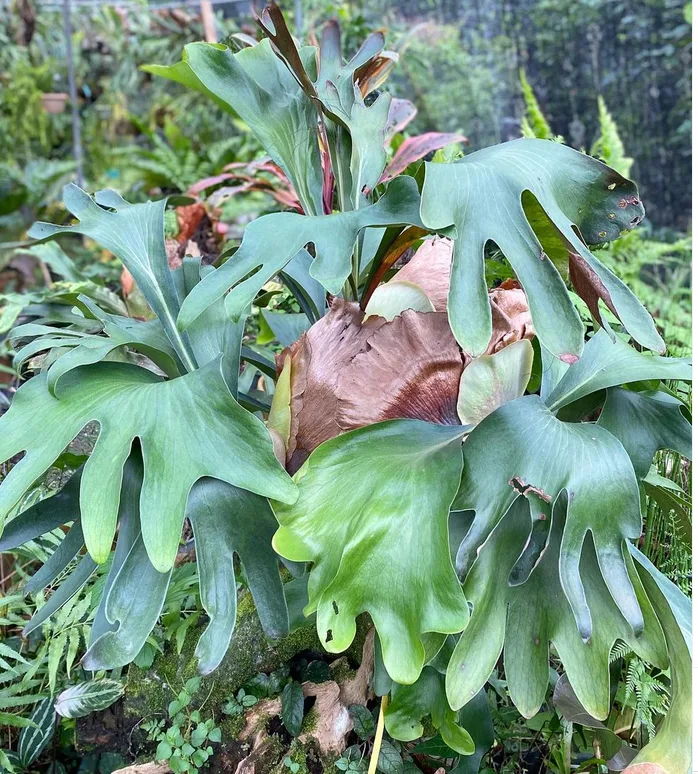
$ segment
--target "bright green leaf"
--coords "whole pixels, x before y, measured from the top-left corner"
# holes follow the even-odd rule
[[[457,408],[460,421],[466,425],[475,425],[499,407],[522,396],[531,377],[534,352],[529,340],[520,340],[509,345],[491,355],[483,355],[475,359],[464,368],[460,381]]]
[[[281,527],[274,538],[275,549],[289,560],[314,562],[308,585],[309,601],[304,614],[316,611],[319,637],[329,652],[343,652],[355,637],[355,617],[366,610],[372,615],[380,639],[386,668],[396,682],[413,683],[421,672],[426,652],[420,638],[421,632],[459,632],[467,607],[450,560],[448,536],[448,514],[462,466],[460,448],[464,428],[436,425],[416,420],[394,420],[363,428],[330,440],[316,449],[295,476],[301,493],[295,505],[272,504]]]

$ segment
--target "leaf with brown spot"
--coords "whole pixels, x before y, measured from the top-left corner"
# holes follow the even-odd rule
[[[636,197],[636,186],[596,160],[557,143],[538,139],[519,139],[472,153],[452,164],[426,163],[420,215],[426,228],[437,231],[447,228],[455,229],[454,261],[448,306],[449,318],[454,334],[465,352],[476,357],[484,352],[491,337],[491,320],[484,267],[485,249],[493,241],[502,252],[525,290],[537,334],[543,346],[556,358],[578,357],[583,348],[584,328],[560,273],[540,242],[554,230],[557,242],[578,254],[602,280],[627,331],[641,346],[659,351],[665,348],[651,317],[627,286],[594,256],[586,246],[617,238],[623,230],[634,226],[644,211],[640,202],[623,210],[619,203],[622,197]],[[547,216],[543,235],[535,213],[523,200],[529,194]]]

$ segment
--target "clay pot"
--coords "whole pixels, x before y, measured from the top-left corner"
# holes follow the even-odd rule
[[[64,113],[69,96],[67,93],[44,93],[41,98],[42,106],[46,112],[54,114]]]

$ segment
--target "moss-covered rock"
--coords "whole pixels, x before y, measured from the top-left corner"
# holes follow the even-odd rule
[[[212,713],[222,730],[223,750],[227,750],[226,744],[235,746],[231,753],[231,761],[236,762],[247,754],[235,743],[245,723],[245,715],[229,716],[221,712],[221,706],[255,675],[274,671],[301,653],[324,654],[324,649],[318,638],[314,620],[281,640],[271,641],[265,637],[250,594],[244,591],[239,598],[236,627],[227,653],[218,669],[212,674],[202,678],[200,690],[192,705],[192,709],[204,704],[206,714]],[[159,655],[149,669],[141,669],[133,664],[128,668],[124,697],[118,706],[125,730],[132,729],[144,719],[155,717],[166,717],[168,705],[187,680],[197,675],[195,651],[198,640],[206,625],[206,618],[202,617],[201,621],[190,627],[181,652],[177,654],[174,643],[168,643],[163,654]],[[345,653],[335,657],[331,666],[333,680],[341,685],[352,678],[362,658],[362,648],[371,624],[369,616],[363,615],[357,621],[357,635],[353,644]],[[289,746],[281,744],[272,731],[273,743],[263,751],[264,772],[258,770],[255,774],[292,774],[282,763]],[[322,774],[325,770],[334,772],[334,759],[325,761],[313,745],[303,745],[296,739],[294,750],[304,749],[310,767],[309,774]],[[144,735],[137,732],[131,735],[131,752],[135,754],[144,742]],[[311,710],[304,721],[304,731],[308,731],[318,720],[315,710]],[[86,733],[85,743],[95,742]],[[308,774],[304,769],[300,774]]]
[[[265,637],[250,594],[243,591],[239,600],[236,627],[226,656],[216,671],[201,680],[200,697],[208,697],[207,706],[218,713],[221,705],[255,675],[261,672],[270,673],[303,651],[324,652],[313,622],[296,630],[283,639],[272,641]],[[188,679],[197,675],[197,663],[194,655],[197,642],[206,625],[204,620],[200,624],[189,629],[181,654],[177,654],[173,644],[169,643],[163,654],[157,657],[151,668],[144,670],[134,665],[129,667],[124,698],[124,713],[135,720],[165,712],[170,701],[174,698],[169,686],[178,691]],[[352,663],[358,665],[361,660],[363,642],[370,627],[369,616],[361,616],[357,622],[357,636],[342,660],[341,675],[335,676],[333,671],[333,679],[342,682],[352,674]]]

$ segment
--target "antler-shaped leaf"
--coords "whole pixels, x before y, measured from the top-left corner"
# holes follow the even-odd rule
[[[567,369],[545,399],[546,403],[552,411],[556,411],[595,392],[611,387],[647,380],[659,379],[692,381],[692,362],[690,358],[661,357],[649,352],[641,352],[617,337],[614,341],[605,331],[600,329],[586,342],[580,360]]]
[[[5,460],[26,450],[25,457],[13,468],[0,487],[0,517],[2,521],[30,486],[52,463],[89,421],[100,423],[100,435],[84,470],[81,483],[82,526],[86,544],[95,561],[102,562],[108,557],[115,529],[123,467],[135,438],[139,438],[143,451],[145,476],[141,498],[141,521],[145,546],[155,568],[164,573],[172,566],[177,549],[189,491],[197,480],[207,475],[263,495],[290,502],[296,496],[295,487],[275,459],[270,438],[262,423],[238,405],[224,382],[220,360],[183,377],[165,383],[146,370],[134,366],[108,363],[89,366],[63,376],[58,400],[48,393],[45,375],[35,377],[18,390],[8,412],[0,420],[0,459]]]
[[[636,549],[630,549],[638,567],[639,575],[657,615],[666,639],[669,658],[671,681],[671,701],[669,709],[655,737],[644,747],[626,770],[626,774],[685,774],[691,767],[692,691],[692,660],[691,601],[659,571],[652,564],[646,556]]]
[[[351,207],[358,209],[365,201],[365,194],[376,186],[385,166],[386,154],[384,144],[391,100],[389,93],[383,93],[370,105],[366,105],[360,84],[361,79],[372,80],[369,70],[375,65],[377,70],[385,70],[386,58],[381,56],[385,41],[382,32],[371,33],[348,63],[343,62],[340,27],[335,20],[328,22],[323,29],[318,54],[318,70],[315,78],[313,61],[311,70],[302,60],[279,7],[273,2],[264,11],[258,22],[272,42],[276,50],[309,98],[319,104],[324,114],[347,131],[352,139],[349,166],[352,184]],[[342,166],[336,154],[333,160],[334,167]],[[335,174],[341,182],[341,169],[335,169]]]
[[[265,633],[271,637],[281,637],[288,633],[288,616],[279,569],[278,559],[271,547],[271,538],[277,525],[267,501],[259,496],[207,477],[194,484],[187,506],[187,515],[192,524],[197,550],[197,564],[203,605],[210,618],[210,623],[200,638],[196,650],[200,672],[207,675],[217,667],[227,651],[236,622],[237,588],[232,555],[237,552],[244,564],[248,581]],[[170,573],[158,573],[152,565],[144,548],[138,521],[138,485],[130,489],[131,510],[121,515],[118,541],[112,566],[92,629],[89,649],[83,661],[83,667],[93,670],[116,668],[127,664],[135,658],[157,621],[170,580]]]
[[[289,177],[308,215],[322,214],[322,172],[317,134],[317,110],[286,66],[275,54],[268,39],[256,45],[245,48],[234,55],[226,45],[195,43],[185,46],[182,61],[172,66],[149,65],[142,68],[147,72],[167,78],[210,96],[225,109],[238,115],[248,124],[267,152]],[[298,54],[305,67],[312,69],[316,51],[315,47],[303,47]]]
[[[468,610],[450,559],[448,535],[448,514],[461,470],[461,441],[465,428],[431,424],[417,420],[394,420],[373,425],[332,439],[317,448],[296,475],[301,495],[294,506],[271,503],[281,526],[274,538],[275,550],[290,560],[315,562],[309,577],[307,615],[317,610],[317,626],[320,638],[330,652],[342,652],[352,641],[356,631],[355,617],[365,610],[371,614],[381,643],[386,668],[394,681],[409,684],[418,678],[426,655],[420,635],[425,632],[453,633],[461,629]]]
[[[288,634],[288,614],[279,569],[279,561],[271,545],[273,535],[278,525],[267,500],[255,494],[209,478],[199,481],[192,490],[186,512],[192,524],[197,550],[197,565],[200,582],[202,603],[210,618],[210,623],[197,644],[196,653],[201,673],[208,674],[219,665],[227,651],[236,622],[237,600],[237,586],[234,567],[234,554],[238,555],[245,569],[247,581],[262,625],[267,636],[277,639]]]
[[[142,536],[139,503],[143,481],[143,464],[140,452],[135,449],[124,466],[121,500],[119,504],[119,530],[113,557],[90,632],[89,647],[82,660],[83,668],[93,671],[116,668],[129,664],[139,653],[160,616],[171,577],[171,568],[165,572],[158,572],[149,559]]]
[[[87,235],[118,257],[133,276],[144,296],[160,320],[172,345],[188,370],[194,370],[196,364],[187,336],[177,329],[176,321],[179,310],[179,301],[172,273],[168,265],[164,239],[164,215],[166,200],[131,205],[114,191],[106,190],[96,193],[94,199],[76,185],[70,184],[63,189],[64,205],[80,222],[72,226],[59,226],[37,221],[29,231],[29,236],[38,239],[46,239],[66,233],[75,233]]]
[[[120,347],[130,347],[146,355],[170,377],[181,375],[184,369],[169,341],[159,320],[142,321],[104,312],[86,297],[79,296],[78,301],[95,319],[96,327],[107,335],[100,335],[92,329],[87,331],[62,327],[54,327],[29,323],[13,328],[9,337],[12,344],[17,349],[14,359],[15,368],[19,369],[31,358],[42,352],[62,350],[47,370],[47,387],[55,398],[58,383],[61,377],[77,367],[101,362]]]
[[[683,414],[683,404],[675,398],[663,392],[635,392],[627,389],[613,388],[608,391],[603,411],[598,421],[598,425],[605,428],[619,439],[628,453],[639,479],[644,479],[649,472],[656,452],[661,449],[672,449],[691,460],[692,456],[692,429],[690,423]]]
[[[506,404],[491,414],[475,428],[464,445],[463,482],[453,509],[476,511],[474,522],[459,548],[456,565],[461,575],[466,575],[473,563],[477,552],[520,493],[534,492],[549,508],[566,491],[569,500],[566,525],[560,553],[560,582],[573,610],[582,637],[587,641],[592,635],[592,620],[580,571],[583,543],[588,532],[592,532],[602,574],[616,603],[636,633],[642,630],[642,614],[626,569],[622,549],[625,539],[639,537],[642,527],[638,486],[632,464],[620,442],[606,430],[593,424],[567,424],[555,418],[538,396],[527,396]],[[526,539],[516,546],[520,553]]]
[[[232,288],[225,300],[226,310],[233,319],[237,319],[254,299],[257,292],[309,243],[315,244],[316,257],[310,265],[310,275],[319,281],[330,293],[338,294],[351,271],[351,258],[354,242],[362,229],[374,226],[420,224],[419,211],[419,196],[415,180],[401,176],[393,181],[379,201],[360,210],[349,211],[326,216],[306,216],[288,212],[270,214],[257,219],[247,226],[241,247],[222,267],[204,278],[184,301],[178,323],[182,329],[188,328],[203,311]]]
[[[466,353],[476,356],[484,352],[491,334],[491,319],[487,296],[483,258],[486,242],[494,241],[512,265],[527,295],[536,331],[543,345],[555,356],[574,363],[583,348],[583,327],[562,279],[531,224],[522,196],[533,194],[560,240],[579,257],[590,275],[607,294],[612,308],[633,338],[650,349],[663,351],[664,346],[648,313],[623,282],[613,275],[589,250],[577,230],[590,245],[616,238],[623,229],[634,227],[645,215],[635,185],[598,161],[553,141],[522,139],[478,151],[453,164],[427,163],[421,212],[425,227],[436,230],[455,225],[457,231],[448,312],[454,334]]]
[[[548,642],[552,642],[576,694],[589,713],[600,720],[608,715],[610,697],[609,654],[617,639],[625,640],[642,658],[666,668],[665,645],[658,622],[627,552],[621,556],[644,619],[644,633],[636,635],[614,604],[598,566],[592,545],[584,546],[582,576],[593,623],[593,636],[585,643],[580,636],[560,581],[561,546],[564,542],[564,510],[559,507],[554,509],[550,540],[541,560],[524,584],[512,586],[509,581],[510,572],[530,531],[529,508],[524,497],[519,497],[481,549],[464,585],[464,592],[474,610],[448,665],[446,681],[447,694],[452,707],[459,707],[468,702],[487,681],[503,649],[507,683],[512,700],[525,717],[533,716],[544,702],[549,678]]]

